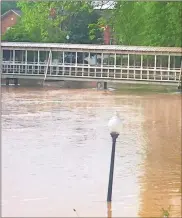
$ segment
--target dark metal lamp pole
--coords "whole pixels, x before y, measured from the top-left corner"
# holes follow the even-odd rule
[[[111,133],[112,141],[112,149],[111,156],[110,169],[109,178],[108,191],[107,198],[107,202],[111,202],[112,200],[112,191],[113,181],[114,165],[115,155],[116,139],[118,138],[119,134],[115,132],[113,132]]]

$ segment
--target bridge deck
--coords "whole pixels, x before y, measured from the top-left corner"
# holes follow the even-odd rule
[[[95,80],[102,81],[108,81],[136,83],[143,83],[172,84],[178,84],[181,78],[182,64],[182,59],[181,54],[182,48],[168,48],[125,46],[120,46],[116,45],[112,46],[100,45],[79,45],[67,44],[45,43],[13,43],[6,42],[2,43],[3,55],[3,59],[2,78],[22,78],[58,80],[70,80],[91,81]]]

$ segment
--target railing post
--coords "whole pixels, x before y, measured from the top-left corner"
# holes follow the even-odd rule
[[[140,68],[140,78],[141,78],[143,67],[143,55],[141,55],[141,59]],[[148,73],[148,69],[147,67],[147,71]],[[148,78],[147,77],[147,79],[148,79]]]
[[[51,62],[52,56],[52,52],[50,49],[49,54],[47,64],[44,77],[44,80],[45,82],[48,72]],[[50,69],[50,76],[51,74],[51,67]]]
[[[121,53],[121,67],[122,69],[122,64],[123,56]]]
[[[40,74],[40,53],[38,49],[38,64],[37,62],[38,66],[37,68],[38,72],[36,73]]]
[[[154,81],[156,79],[155,74],[156,76],[156,62],[157,58],[155,54],[154,66],[154,70],[153,73]]]
[[[18,78],[14,78],[14,85],[17,86],[18,86]]]
[[[116,78],[116,52],[114,55],[114,78]]]
[[[51,75],[53,71],[52,60],[52,50],[50,50],[50,75]]]
[[[103,57],[104,57],[103,53],[101,53],[101,77],[103,77]]]
[[[175,74],[173,74],[173,76],[176,75],[176,56],[174,56],[174,66]],[[174,73],[174,72],[173,71],[173,73]]]
[[[129,65],[130,59],[130,55],[128,53],[128,64],[127,69],[128,67],[127,72],[127,80],[129,77],[129,69],[130,65],[129,67],[130,63]]]
[[[27,49],[25,52],[25,74],[27,74]]]
[[[169,80],[170,67],[170,55],[168,55],[168,75],[166,76],[168,76],[167,80]]]
[[[75,63],[75,76],[77,76],[77,72],[78,60],[78,54],[76,50],[76,55],[75,60],[76,58]]]
[[[8,78],[6,78],[6,86],[9,86],[9,83],[10,79]]]
[[[66,74],[65,73],[65,65],[64,67],[65,63],[65,52],[63,50],[63,63],[62,72],[63,70],[62,75]]]
[[[14,75],[15,65],[15,50],[13,48],[13,73]]]
[[[181,66],[180,70],[179,79],[178,89],[182,90],[182,56],[181,59]]]
[[[10,62],[12,62],[12,55],[13,51],[11,49],[10,51]]]
[[[136,63],[136,54],[134,54],[134,67],[133,74],[133,78],[135,78],[135,77],[136,65],[135,67]]]
[[[88,64],[88,74],[90,77],[90,64]],[[90,60],[90,52],[88,52],[88,60]]]
[[[75,53],[75,66],[77,66],[77,50]]]
[[[15,64],[15,50],[13,48],[13,64]]]

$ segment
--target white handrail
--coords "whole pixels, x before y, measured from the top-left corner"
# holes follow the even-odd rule
[[[50,50],[47,64],[44,78],[44,82],[46,80],[48,69],[50,63],[51,57],[52,59],[52,54],[51,50]]]
[[[182,72],[181,74],[182,70],[182,69],[181,69],[179,77],[178,86],[180,86],[180,82],[182,85]]]

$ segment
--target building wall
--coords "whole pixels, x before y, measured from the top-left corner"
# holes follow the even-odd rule
[[[19,16],[12,12],[10,12],[10,13],[6,15],[2,18],[1,19],[1,34],[4,35],[8,28],[14,26],[16,24],[19,17]]]

